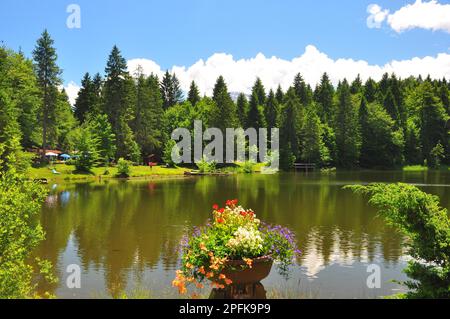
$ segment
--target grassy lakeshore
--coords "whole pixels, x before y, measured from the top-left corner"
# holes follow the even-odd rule
[[[94,167],[90,173],[75,172],[75,166],[63,164],[54,164],[56,165],[38,168],[30,168],[28,174],[31,179],[63,180],[84,180],[102,178],[112,178],[116,177],[117,171],[117,167]],[[147,166],[131,166],[130,178],[157,176],[180,176],[184,175],[184,172],[190,169],[178,167],[169,168],[158,166],[151,168]],[[59,174],[55,174],[51,171],[53,167]]]

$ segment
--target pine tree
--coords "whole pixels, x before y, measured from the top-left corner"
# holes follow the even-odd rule
[[[258,131],[259,128],[262,128],[266,126],[263,107],[259,104],[259,99],[257,91],[253,91],[249,104],[249,109],[247,114],[246,127],[247,128],[254,128]]]
[[[280,85],[278,85],[278,86],[275,96],[276,94],[276,98],[279,105],[283,104],[284,100],[284,93]]]
[[[367,102],[367,103],[371,103],[374,102],[377,97],[377,85],[375,81],[371,78],[370,78],[365,82],[364,89],[364,95]]]
[[[344,79],[342,83],[338,86],[337,97],[338,102],[335,123],[336,142],[337,152],[336,164],[340,167],[352,168],[358,165],[359,153],[360,145],[359,132],[357,123],[358,119],[355,107],[353,106],[351,98],[350,89],[347,80]]]
[[[163,112],[162,107],[162,100],[160,96],[160,93],[157,76],[152,75],[146,78],[141,74],[137,80],[137,86],[135,114],[132,127],[138,144],[144,159],[144,162],[149,155],[157,153],[161,150],[162,130],[162,116]]]
[[[79,91],[74,105],[75,109],[75,116],[81,124],[85,122],[87,116],[93,107],[96,100],[96,94],[94,84],[90,77],[89,73],[86,73],[83,78],[81,83],[81,87]]]
[[[299,131],[298,110],[301,106],[300,101],[292,87],[287,92],[285,98],[285,103],[281,111],[280,122],[280,164],[282,169],[290,169],[295,160],[298,156],[299,150],[299,144],[297,132]]]
[[[320,165],[324,162],[329,161],[329,150],[325,146],[322,139],[322,129],[320,119],[313,108],[311,106],[306,108],[305,116],[305,120],[301,129],[301,159],[309,163],[314,163]]]
[[[446,124],[449,118],[438,98],[434,95],[432,86],[428,81],[424,81],[420,89],[420,111],[421,133],[422,152],[429,162],[433,160],[430,155],[431,150],[440,142],[448,143],[448,135],[446,128]]]
[[[388,88],[386,95],[383,102],[383,105],[385,109],[391,117],[396,123],[399,123],[400,117],[396,100],[390,88]]]
[[[333,86],[330,81],[327,73],[324,73],[318,86],[316,96],[316,100],[319,109],[318,113],[323,123],[331,123],[333,115],[333,102],[334,90]]]
[[[362,83],[359,73],[352,83],[350,89],[351,94],[357,94],[361,92],[362,90]]]
[[[218,128],[225,132],[226,128],[234,128],[238,124],[238,120],[237,115],[236,106],[232,100],[222,76],[217,79],[214,89],[214,99],[213,97],[214,104],[213,109],[210,116],[210,126]]]
[[[248,105],[248,101],[245,95],[246,94],[240,93],[238,96],[236,104],[237,106],[237,112],[239,123],[241,127],[245,127],[246,125],[247,114],[249,106]]]
[[[127,70],[126,60],[122,56],[117,46],[114,46],[110,55],[105,69],[106,77],[103,93],[104,95],[104,110],[108,117],[112,127],[113,132],[116,136],[116,159],[121,158],[131,159],[137,161],[139,157],[139,149],[136,143],[132,132],[129,126],[129,122],[133,119],[133,113],[135,101],[135,87],[134,82]]]
[[[293,85],[295,92],[299,98],[301,103],[304,107],[308,105],[312,102],[312,91],[309,85],[306,84],[302,77],[300,73],[299,73],[295,76]]]
[[[271,128],[278,127],[279,121],[279,104],[277,100],[273,91],[274,90],[270,90],[266,103],[265,112],[265,117],[268,129],[269,128]]]
[[[258,77],[256,80],[254,85],[252,89],[252,96],[254,92],[255,93],[257,98],[257,104],[261,106],[264,106],[266,101],[266,96],[265,89],[260,78]]]
[[[41,91],[41,109],[42,135],[42,147],[43,151],[42,155],[44,158],[47,142],[48,132],[53,129],[53,127],[57,124],[50,119],[55,118],[56,107],[58,92],[58,87],[62,82],[60,77],[61,73],[61,70],[56,63],[57,57],[56,51],[53,46],[54,42],[47,31],[45,29],[41,36],[37,41],[33,54],[35,70]]]
[[[220,75],[216,81],[215,85],[213,89],[213,95],[212,97],[214,101],[216,101],[220,92],[224,91],[222,90],[227,90],[227,87],[224,79],[222,75]]]
[[[195,106],[200,100],[200,93],[198,88],[194,81],[192,81],[190,87],[190,89],[188,95],[188,101],[192,104],[190,105]]]
[[[163,101],[163,105],[164,111],[178,103],[182,103],[183,93],[180,87],[179,81],[175,74],[170,75],[169,71],[166,71],[161,82],[160,87],[161,94]]]

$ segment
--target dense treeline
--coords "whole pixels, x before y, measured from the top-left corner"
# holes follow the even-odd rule
[[[106,164],[110,161],[124,158],[137,162],[145,162],[151,154],[161,159],[173,143],[169,143],[171,131],[178,127],[193,128],[194,119],[202,120],[205,127],[241,127],[245,128],[278,127],[280,131],[280,165],[287,170],[297,161],[315,163],[322,167],[363,168],[387,168],[410,164],[423,164],[434,167],[450,163],[449,141],[450,83],[445,80],[414,78],[401,79],[392,74],[384,74],[379,82],[369,79],[363,83],[359,76],[351,82],[343,78],[334,88],[326,72],[314,89],[298,74],[285,93],[280,86],[275,90],[267,90],[260,79],[256,79],[250,95],[239,94],[236,101],[232,99],[224,78],[220,76],[215,83],[212,97],[202,97],[196,84],[192,82],[187,93],[183,93],[176,75],[166,72],[161,80],[155,75],[145,76],[139,67],[132,75],[128,72],[126,62],[118,48],[114,46],[107,60],[104,76],[86,73],[74,107],[70,106],[66,93],[60,90],[61,76],[53,41],[45,30],[33,50],[33,61],[26,59],[23,55],[1,47],[0,61],[4,66],[1,94],[0,141],[6,149],[14,147],[8,144],[20,142],[23,148],[39,147],[44,150],[56,148],[67,152],[78,151],[80,155],[79,169],[87,168],[97,163]]]

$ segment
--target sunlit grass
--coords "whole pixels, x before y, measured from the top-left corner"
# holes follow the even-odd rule
[[[428,171],[428,167],[427,166],[419,165],[408,165],[410,166],[405,166],[403,167],[403,171],[419,172],[424,171]]]
[[[75,171],[75,166],[63,164],[56,164],[51,166],[38,168],[31,168],[29,171],[28,176],[33,179],[62,180],[85,180],[99,178],[112,178],[116,176],[117,172],[117,168],[113,167],[94,167],[91,171],[91,173],[83,173]],[[132,166],[130,176],[133,177],[162,176],[172,176],[183,175],[187,169],[178,167],[172,168],[168,168],[160,166],[156,166],[151,168],[147,166]],[[52,172],[53,167],[59,174],[56,174]]]

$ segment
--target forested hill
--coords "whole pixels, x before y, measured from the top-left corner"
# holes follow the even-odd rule
[[[380,80],[343,79],[334,87],[325,72],[317,85],[312,87],[304,81],[300,73],[294,79],[291,87],[284,91],[280,88],[266,89],[260,79],[256,79],[249,98],[243,93],[233,100],[223,77],[217,78],[212,97],[202,97],[196,84],[192,82],[188,95],[183,93],[176,75],[168,72],[160,79],[156,75],[144,76],[141,69],[129,74],[126,62],[118,48],[114,46],[107,61],[104,75],[85,73],[75,105],[71,106],[64,90],[60,90],[62,79],[53,40],[45,30],[36,44],[32,60],[27,59],[23,53],[0,47],[0,161],[20,149],[56,149],[66,152],[80,151],[98,154],[98,163],[105,162],[123,157],[140,163],[152,154],[160,158],[172,143],[168,143],[172,130],[178,127],[192,128],[194,119],[202,120],[204,126],[221,128],[234,127],[278,127],[280,131],[280,161],[282,168],[289,169],[295,161],[315,163],[323,167],[364,168],[386,168],[421,163],[433,167],[450,163],[449,100],[450,83],[443,79],[412,77],[401,79],[394,74],[384,74]]]

